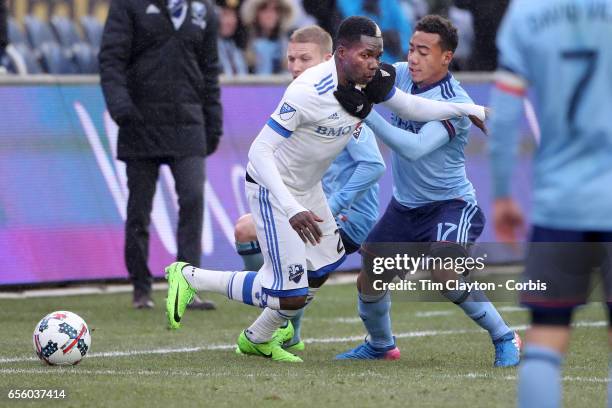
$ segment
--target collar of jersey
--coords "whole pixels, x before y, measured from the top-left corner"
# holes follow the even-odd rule
[[[413,82],[411,89],[411,94],[420,94],[428,91],[440,85],[445,82],[449,82],[452,77],[451,73],[449,71],[446,76],[440,80],[434,83],[422,88],[418,88]]]

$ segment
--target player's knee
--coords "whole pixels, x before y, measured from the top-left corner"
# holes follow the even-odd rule
[[[468,250],[463,246],[453,242],[435,242],[430,245],[428,253],[429,257],[433,260],[431,266],[430,271],[434,280],[441,281],[456,277],[456,275],[460,275],[467,276],[469,272],[468,268],[465,267],[467,258],[469,254]],[[446,269],[446,259],[453,259],[453,270]]]
[[[297,310],[302,308],[306,306],[307,300],[307,296],[306,295],[302,296],[299,296],[280,298],[280,308],[288,310]]]
[[[531,311],[532,325],[559,326],[570,326],[574,307],[570,307],[556,308],[547,308],[533,307]]]
[[[248,242],[253,241],[257,239],[252,217],[250,214],[246,214],[238,219],[236,223],[235,229],[234,233],[236,242]]]
[[[327,280],[329,276],[330,275],[324,275],[324,276],[313,278],[308,277],[308,283],[310,288],[320,288]]]

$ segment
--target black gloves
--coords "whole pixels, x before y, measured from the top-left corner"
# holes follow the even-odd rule
[[[345,86],[339,85],[334,93],[334,95],[342,107],[350,114],[358,118],[363,119],[371,112],[373,105],[369,101],[365,93],[359,90],[352,85]]]
[[[395,85],[396,73],[395,69],[391,64],[382,63],[376,73],[374,77],[367,85],[364,90],[365,93],[371,103],[376,104],[383,102]]]
[[[374,104],[383,102],[394,86],[396,75],[395,68],[391,65],[383,63],[377,71],[373,79],[367,85],[362,92],[352,85],[345,86],[339,85],[334,95],[343,108],[352,115],[360,119],[365,119],[371,111]]]

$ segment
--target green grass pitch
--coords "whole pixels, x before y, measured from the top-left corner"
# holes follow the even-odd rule
[[[356,313],[354,284],[324,287],[306,313],[302,329],[307,348],[303,354],[304,364],[281,364],[259,358],[235,355],[233,345],[237,336],[257,315],[260,310],[214,296],[220,308],[215,312],[187,311],[181,331],[171,332],[165,329],[164,292],[155,292],[156,309],[139,312],[130,308],[131,294],[99,295],[0,300],[0,406],[52,406],[183,407],[262,406],[279,407],[370,406],[374,407],[515,406],[516,369],[496,369],[492,367],[493,349],[487,334],[481,330],[454,305],[445,303],[394,302],[392,320],[402,358],[395,362],[336,362],[334,356],[361,341],[365,332]],[[604,406],[608,356],[605,315],[600,305],[585,306],[574,318],[578,323],[564,370],[565,406]],[[44,315],[55,310],[70,310],[82,316],[93,330],[90,354],[78,366],[65,368],[47,367],[34,358],[31,339],[34,326]],[[9,389],[64,389],[66,399],[17,401],[7,399]],[[511,326],[525,327],[528,314],[511,303],[498,303],[501,313]]]

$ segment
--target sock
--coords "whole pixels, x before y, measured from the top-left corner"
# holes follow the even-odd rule
[[[442,293],[443,295],[457,305],[476,323],[481,327],[489,332],[490,337],[494,341],[499,339],[511,330],[500,315],[493,304],[489,301],[485,294],[480,290],[474,290],[470,292],[466,291],[453,290]]]
[[[387,291],[383,296],[377,295],[372,296],[359,293],[358,304],[358,312],[368,332],[369,336],[368,342],[375,348],[385,348],[393,345],[394,341],[391,330],[390,308],[391,304],[390,294]]]
[[[264,261],[260,246],[258,241],[251,241],[247,242],[236,242],[235,244],[237,252],[241,257],[243,261],[244,266],[244,270],[249,271],[258,271],[264,265]]]
[[[312,301],[320,288],[309,287],[308,290],[307,302],[305,307],[297,311],[298,312],[291,320],[292,324],[294,328],[294,335],[292,339],[285,344],[288,346],[296,344],[301,341],[301,320],[304,314],[305,309]]]
[[[561,375],[561,366],[563,359],[562,354],[557,351],[547,347],[528,344],[525,347],[521,363],[519,369],[518,392],[518,408],[535,408],[560,407],[562,398]]]
[[[298,310],[274,310],[266,307],[252,325],[244,331],[249,340],[255,343],[263,343],[271,340],[275,331],[282,326],[298,312]]]
[[[275,297],[271,297],[263,294],[260,280],[257,272],[249,271],[221,271],[207,270],[189,266],[182,269],[183,275],[191,286],[198,290],[210,291],[222,294],[233,300],[246,304],[256,306],[262,308],[268,306],[274,309],[279,309],[279,299]]]

